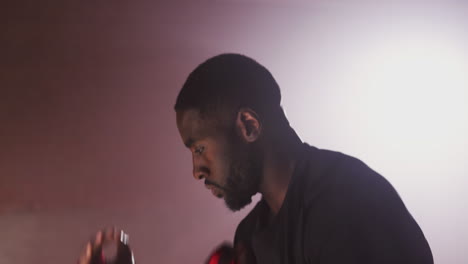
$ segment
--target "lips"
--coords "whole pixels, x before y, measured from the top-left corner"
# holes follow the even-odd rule
[[[214,188],[212,189],[211,190],[213,195],[219,198],[222,198],[223,196],[221,192],[216,189],[218,188]]]
[[[217,197],[220,198],[224,197],[223,196],[222,193],[219,189],[212,185],[205,185],[206,188],[210,190],[211,190],[212,194]]]

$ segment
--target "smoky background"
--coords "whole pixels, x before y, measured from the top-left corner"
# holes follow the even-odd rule
[[[423,230],[431,246],[436,263],[466,263],[468,259],[463,253],[468,239],[467,179],[468,171],[468,5],[462,1],[284,1],[277,0],[248,1],[65,1],[5,1],[0,9],[0,234],[0,263],[74,263],[86,242],[99,229],[114,224],[128,232],[137,263],[201,263],[221,241],[232,240],[236,226],[249,209],[234,214],[191,177],[191,157],[178,136],[173,105],[178,92],[190,71],[207,58],[223,52],[243,53],[257,60],[270,70],[282,88],[283,106],[292,125],[303,140],[320,148],[337,150],[360,158],[392,183]]]

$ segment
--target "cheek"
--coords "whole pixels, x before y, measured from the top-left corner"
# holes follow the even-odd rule
[[[230,170],[230,164],[229,160],[227,156],[222,154],[217,154],[219,155],[213,155],[213,156],[209,158],[209,166],[213,178],[217,183],[221,185],[225,185],[226,181],[227,176],[228,177]]]

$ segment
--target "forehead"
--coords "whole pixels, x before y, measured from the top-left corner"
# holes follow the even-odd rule
[[[177,112],[177,125],[178,129],[183,141],[186,142],[190,140],[198,140],[204,137],[212,135],[216,129],[214,122],[211,122],[205,118],[203,118],[199,110],[189,109],[190,110],[181,111]]]
[[[189,134],[191,134],[196,130],[200,130],[203,126],[203,121],[201,117],[200,113],[198,110],[188,109],[190,110],[179,111],[176,113],[177,117],[177,124],[179,131],[182,135],[182,132],[187,132],[185,133],[192,132]]]

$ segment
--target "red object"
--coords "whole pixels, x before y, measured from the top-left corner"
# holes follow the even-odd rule
[[[227,249],[222,247],[213,253],[209,259],[208,264],[224,264],[226,260],[225,259],[222,263],[220,262],[223,255],[227,253],[226,250]],[[229,262],[229,264],[236,264],[236,263],[234,259],[231,259]]]
[[[221,252],[220,251],[216,251],[211,257],[209,261],[209,264],[218,264],[221,256]]]

